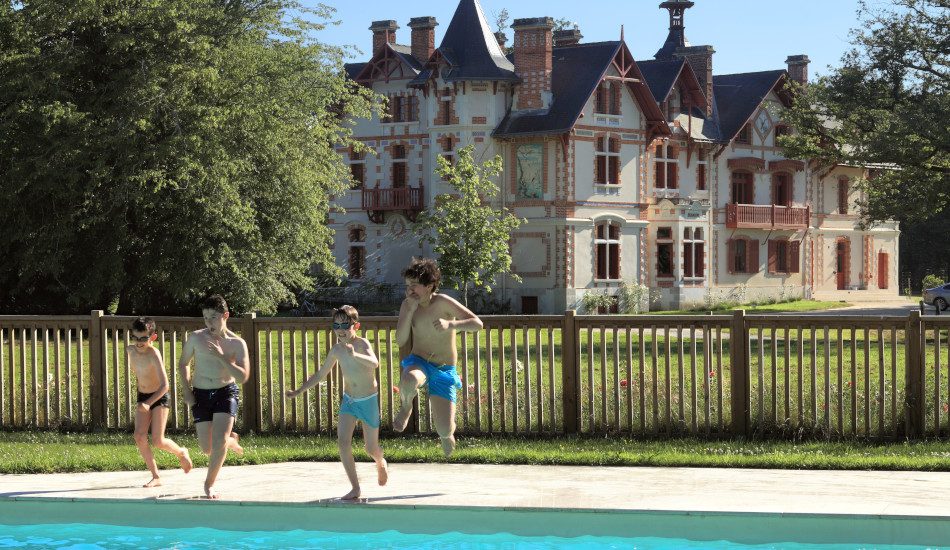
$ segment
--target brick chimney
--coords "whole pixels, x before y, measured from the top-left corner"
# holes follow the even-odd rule
[[[807,55],[801,54],[803,55],[796,55],[788,56],[786,62],[790,79],[802,85],[807,85],[808,81],[808,67],[810,60]]]
[[[408,25],[411,29],[411,48],[412,56],[424,64],[427,61],[435,50],[435,28],[438,24],[435,17],[424,16],[412,18]]]
[[[512,26],[515,34],[514,43],[514,60],[515,72],[522,80],[516,106],[516,110],[540,110],[549,106],[551,97],[553,60],[552,58],[553,42],[552,32],[555,21],[550,17],[540,17],[538,18],[516,19]]]
[[[382,21],[374,21],[369,29],[373,32],[373,47],[372,54],[374,55],[385,43],[395,44],[396,40],[396,30],[399,28],[395,20],[384,20]]]
[[[583,36],[579,30],[575,28],[575,29],[553,31],[554,47],[572,46],[579,44]]]
[[[505,50],[505,45],[507,41],[507,37],[505,33],[501,31],[493,33],[497,41],[499,46],[503,53]]]
[[[707,116],[712,115],[713,95],[713,56],[715,52],[712,46],[706,45],[702,46],[693,46],[679,47],[674,51],[674,57],[680,59],[686,59],[696,75],[700,85],[707,99]]]

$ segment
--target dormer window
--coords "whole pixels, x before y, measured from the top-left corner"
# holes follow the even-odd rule
[[[736,143],[741,144],[751,144],[751,125],[746,123],[740,131],[735,140]]]
[[[622,89],[619,82],[612,82],[604,81],[599,84],[595,94],[595,103],[594,108],[595,114],[606,114],[617,115],[621,114],[621,93]]]

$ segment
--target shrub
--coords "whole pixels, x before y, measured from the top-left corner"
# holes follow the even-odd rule
[[[585,293],[581,301],[585,313],[590,314],[595,314],[599,308],[609,308],[617,303],[617,298],[608,294],[605,290],[604,292],[589,292]]]
[[[922,285],[922,289],[925,290],[936,287],[944,285],[945,281],[941,278],[935,275],[929,274],[923,278]]]

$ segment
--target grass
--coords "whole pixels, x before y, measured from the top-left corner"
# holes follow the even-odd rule
[[[696,309],[663,311],[650,313],[657,315],[703,315],[712,312],[718,314],[727,314],[738,309],[744,309],[747,314],[753,314],[757,313],[766,314],[823,311],[848,307],[853,304],[844,302],[805,300],[797,300],[795,301],[767,304],[727,305],[711,309]]]
[[[478,464],[763,468],[782,469],[897,470],[950,471],[950,450],[945,442],[874,444],[851,442],[821,442],[799,443],[775,441],[716,440],[686,439],[637,441],[622,437],[565,437],[541,439],[502,437],[480,438],[460,437],[458,451],[450,461],[444,458],[434,438],[406,436],[393,438],[384,437],[382,442],[388,460],[393,463],[444,462]],[[145,470],[130,433],[78,434],[20,432],[0,432],[0,474]],[[247,436],[241,438],[247,452],[243,458],[229,456],[227,465],[243,465],[303,461],[338,461],[336,439],[325,436]],[[190,447],[197,466],[205,466],[208,460],[198,453],[194,435],[172,435],[178,443]],[[159,451],[156,455],[163,470],[177,468],[177,459]],[[358,461],[369,461],[358,440],[354,444]]]

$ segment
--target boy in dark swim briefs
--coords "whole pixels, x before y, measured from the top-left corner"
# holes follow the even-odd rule
[[[444,454],[449,457],[455,449],[455,433],[456,391],[462,385],[455,366],[457,362],[456,331],[476,332],[482,329],[483,323],[477,316],[453,298],[437,292],[441,279],[441,273],[435,261],[430,259],[414,259],[403,274],[407,288],[406,297],[401,306],[397,327],[397,342],[401,349],[410,347],[412,353],[401,362],[400,398],[402,407],[394,420],[394,429],[398,432],[405,430],[412,411],[412,402],[421,386],[428,384],[429,402]]]
[[[137,447],[153,477],[143,487],[156,487],[162,485],[157,464],[152,450],[149,444],[149,432],[151,432],[152,444],[155,448],[164,450],[177,456],[184,472],[188,473],[193,467],[188,451],[164,435],[168,416],[169,406],[168,394],[169,386],[161,352],[152,345],[157,337],[155,330],[156,324],[151,318],[141,317],[133,321],[129,335],[130,345],[126,348],[127,360],[136,377],[137,400],[134,437]]]
[[[379,409],[379,392],[375,372],[379,365],[372,346],[369,341],[356,335],[360,325],[357,309],[346,305],[333,311],[332,326],[338,342],[332,347],[320,369],[305,382],[301,388],[287,391],[286,396],[293,399],[318,384],[328,376],[334,365],[338,364],[343,376],[344,392],[339,412],[338,441],[341,460],[351,485],[351,490],[341,500],[354,500],[360,498],[361,492],[352,450],[352,438],[357,423],[361,421],[366,450],[376,463],[379,486],[388,482],[388,470],[379,441],[380,414]]]

